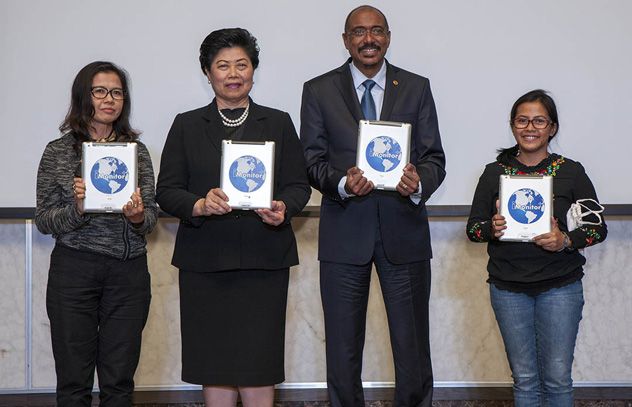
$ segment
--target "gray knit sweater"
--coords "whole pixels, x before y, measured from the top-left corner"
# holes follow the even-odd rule
[[[46,147],[40,162],[37,177],[37,205],[35,215],[35,223],[40,232],[53,235],[58,243],[73,249],[101,254],[124,260],[140,256],[146,253],[146,244],[145,235],[153,229],[157,221],[157,207],[155,201],[155,190],[153,169],[150,156],[145,145],[138,141],[138,181],[145,210],[145,218],[143,223],[137,226],[128,221],[123,214],[80,214],[76,208],[72,187],[75,174],[80,165],[80,157],[73,148],[76,139],[71,134],[67,134],[49,143]]]

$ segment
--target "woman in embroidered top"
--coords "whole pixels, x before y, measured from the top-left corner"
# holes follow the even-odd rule
[[[56,241],[51,257],[46,299],[57,379],[57,405],[62,406],[91,406],[95,366],[98,374],[101,406],[132,406],[133,378],[139,360],[142,331],[148,315],[150,300],[150,277],[148,272],[145,235],[153,229],[157,220],[157,207],[154,200],[154,174],[150,156],[144,144],[137,140],[138,132],[132,129],[129,122],[131,103],[126,72],[110,62],[96,61],[79,70],[72,86],[70,109],[59,130],[66,134],[47,145],[40,162],[37,178],[37,204],[34,221],[41,233],[52,234]],[[93,214],[84,212],[85,184],[81,177],[81,146],[84,141],[104,141],[136,142],[138,146],[138,188],[122,208],[122,214]]]
[[[496,161],[487,165],[477,185],[466,230],[469,239],[475,242],[488,242],[488,266],[491,303],[502,335],[514,382],[514,400],[517,407],[547,405],[560,407],[573,405],[571,369],[576,338],[584,304],[582,284],[584,257],[577,249],[602,242],[606,237],[607,231],[605,223],[594,214],[583,219],[596,225],[584,225],[569,231],[566,218],[570,205],[581,199],[598,200],[594,188],[581,163],[549,152],[549,142],[560,130],[555,101],[543,90],[534,90],[520,97],[513,105],[509,122],[518,145],[500,151]],[[533,243],[507,242],[498,241],[506,226],[505,218],[498,213],[499,178],[500,174],[541,174],[553,176],[553,189],[555,200],[551,232],[536,236]]]
[[[179,268],[182,348],[182,377],[184,381],[202,385],[206,404],[210,406],[235,406],[239,395],[244,406],[273,406],[274,384],[284,381],[284,337],[289,268],[298,263],[297,247],[290,220],[302,210],[311,193],[300,143],[289,114],[256,104],[249,97],[253,84],[253,76],[259,62],[259,51],[256,40],[247,30],[236,28],[213,31],[201,44],[199,59],[202,70],[216,97],[209,105],[176,116],[164,146],[157,186],[157,199],[162,209],[180,219],[172,264]],[[222,139],[275,142],[273,198],[270,209],[241,210],[230,208],[228,196],[220,187]]]

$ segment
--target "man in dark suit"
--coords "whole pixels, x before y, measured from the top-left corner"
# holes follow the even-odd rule
[[[390,40],[390,31],[384,14],[370,6],[359,6],[348,15],[342,37],[351,58],[341,66],[304,84],[301,114],[301,136],[311,185],[322,193],[319,244],[321,294],[325,319],[328,387],[332,406],[364,406],[361,376],[368,296],[372,264],[376,265],[386,308],[395,366],[395,406],[431,406],[433,380],[430,356],[428,318],[431,246],[425,202],[443,181],[445,161],[440,139],[435,106],[427,79],[391,65],[384,59]],[[355,165],[358,125],[360,118],[412,123],[411,155],[395,191],[378,191]]]

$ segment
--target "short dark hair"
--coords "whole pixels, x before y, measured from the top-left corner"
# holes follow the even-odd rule
[[[553,99],[546,90],[539,89],[535,89],[523,95],[515,101],[512,107],[510,115],[510,124],[512,124],[516,116],[518,107],[524,103],[539,102],[545,109],[551,121],[551,124],[556,126],[555,131],[551,137],[550,135],[549,141],[555,136],[559,130],[559,123],[556,105]]]
[[[81,147],[81,142],[90,141],[90,130],[92,126],[92,120],[95,113],[91,94],[93,79],[98,73],[107,72],[115,73],[120,79],[125,98],[120,116],[113,123],[113,128],[117,141],[135,141],[140,133],[132,128],[129,121],[131,109],[131,98],[129,89],[127,72],[110,61],[95,61],[82,68],[75,77],[71,90],[71,103],[65,118],[58,129],[63,133],[71,132],[76,139],[75,148],[78,152]]]
[[[242,28],[227,28],[218,30],[212,32],[205,38],[200,47],[199,61],[201,66],[202,71],[206,74],[210,67],[213,60],[219,51],[224,48],[240,47],[246,52],[254,69],[258,68],[259,60],[259,49],[256,38],[247,30]]]
[[[385,15],[378,9],[372,6],[368,5],[362,5],[357,7],[350,11],[345,20],[344,30],[345,34],[347,32],[349,28],[349,24],[351,16],[356,12],[362,10],[371,10],[376,12],[380,15],[381,15],[384,21],[386,31],[389,31],[389,27],[387,19]]]

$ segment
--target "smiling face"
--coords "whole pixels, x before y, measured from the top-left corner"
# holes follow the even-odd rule
[[[98,99],[91,95],[92,104],[94,109],[92,120],[93,127],[105,126],[110,129],[113,123],[118,119],[121,114],[125,101],[112,98],[111,92],[102,99]],[[92,88],[99,87],[106,88],[109,92],[113,89],[122,89],[122,84],[118,75],[113,72],[99,72],[93,77],[92,84]]]
[[[345,47],[349,52],[355,66],[367,77],[372,77],[378,72],[382,65],[388,48],[390,44],[390,32],[382,15],[374,9],[368,8],[360,8],[352,14],[349,18],[345,33],[343,33],[343,39]],[[363,36],[356,34],[364,32]]]
[[[550,138],[555,135],[557,125],[552,123],[546,108],[538,101],[534,102],[526,102],[521,104],[517,107],[515,116],[512,121],[512,132],[519,146],[521,155],[525,154],[536,160],[540,161],[548,156],[548,146]],[[549,122],[548,126],[542,129],[536,129],[533,124],[533,119],[543,119]],[[515,124],[516,120],[529,120],[527,127],[520,129],[516,128]]]
[[[254,69],[248,56],[244,49],[240,47],[232,47],[219,50],[206,73],[215,94],[219,108],[230,108],[245,107],[248,102],[248,97],[253,85],[253,81]]]

